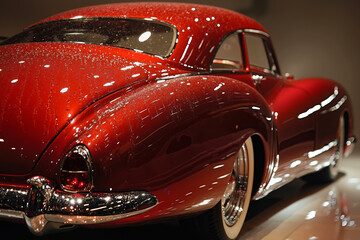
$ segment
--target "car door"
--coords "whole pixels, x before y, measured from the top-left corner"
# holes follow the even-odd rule
[[[251,76],[257,89],[264,97],[272,110],[278,136],[279,164],[277,172],[277,180],[279,183],[288,181],[284,178],[292,178],[303,174],[307,171],[308,159],[308,153],[314,149],[315,139],[315,118],[314,114],[305,114],[314,106],[310,97],[306,92],[296,87],[289,81],[284,79],[280,74],[280,72],[270,39],[266,34],[254,31],[245,32],[244,37],[247,57]]]
[[[273,113],[273,118],[276,126],[278,143],[278,165],[274,185],[280,185],[285,182],[289,181],[294,177],[301,175],[306,170],[307,160],[307,153],[313,150],[314,146],[315,134],[314,128],[315,124],[315,120],[313,115],[306,116],[304,115],[313,105],[311,100],[307,93],[302,90],[292,86],[291,82],[284,80],[280,73],[276,58],[268,35],[259,31],[249,30],[242,30],[228,35],[219,46],[212,65],[212,69],[213,73],[223,76],[234,78],[247,83],[257,89],[265,99],[269,105]]]

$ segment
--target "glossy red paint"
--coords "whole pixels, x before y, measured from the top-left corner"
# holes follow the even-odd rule
[[[30,171],[43,151],[49,143],[71,120],[75,116],[92,103],[120,88],[126,87],[145,80],[149,78],[144,69],[134,64],[134,60],[130,60],[132,54],[120,49],[102,48],[100,52],[93,46],[79,45],[81,46],[55,44],[51,43],[12,45],[2,47],[0,63],[2,84],[0,93],[3,97],[0,106],[0,114],[1,130],[1,138],[5,140],[1,145],[1,173],[10,174],[24,174]],[[132,67],[119,71],[116,70],[130,66]],[[19,142],[18,136],[25,140]]]
[[[149,2],[144,4],[135,3],[113,4],[76,9],[53,16],[40,22],[43,22],[70,18],[87,17],[110,17],[137,18],[164,21],[173,25],[178,29],[178,39],[176,47],[172,55],[165,62],[175,67],[193,70],[208,70],[219,42],[227,34],[236,30],[244,28],[254,29],[266,32],[266,30],[258,23],[252,19],[232,11],[209,6],[193,4],[153,3]]]
[[[34,176],[43,176],[54,181],[60,189],[60,167],[69,150],[80,143],[88,147],[93,161],[93,192],[119,192],[137,190],[147,190],[158,198],[158,205],[146,213],[110,223],[116,225],[196,213],[212,208],[219,202],[228,182],[228,177],[232,170],[235,155],[246,139],[251,136],[257,136],[262,142],[254,150],[263,150],[264,156],[256,155],[256,183],[253,198],[259,198],[293,179],[314,171],[328,162],[335,149],[331,143],[335,140],[340,116],[346,116],[346,138],[352,137],[352,118],[350,98],[340,84],[324,79],[286,80],[281,74],[278,66],[275,72],[250,66],[246,47],[245,34],[259,35],[266,41],[277,65],[275,54],[266,30],[254,20],[234,12],[218,8],[189,4],[144,3],[95,6],[69,11],[46,19],[40,23],[71,18],[106,17],[139,18],[151,21],[163,21],[176,27],[178,32],[177,44],[168,59],[120,48],[69,43],[30,43],[0,46],[0,75],[2,100],[0,104],[0,175],[1,185],[24,186],[26,180]],[[215,71],[210,68],[215,54],[224,37],[238,30],[242,45],[244,69],[229,71]],[[256,82],[254,76],[262,81]]]

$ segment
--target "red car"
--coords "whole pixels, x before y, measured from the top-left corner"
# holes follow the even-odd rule
[[[126,225],[182,217],[201,233],[224,239],[234,239],[239,235],[251,199],[258,199],[296,178],[303,178],[315,182],[335,180],[342,157],[350,153],[355,143],[350,97],[339,84],[328,79],[312,78],[295,80],[281,73],[268,32],[257,22],[241,14],[209,6],[169,3],[130,3],[82,8],[53,16],[29,27],[19,34],[4,41],[0,47],[0,97],[0,216],[6,219],[24,220],[32,232],[39,235],[80,225],[97,227]]]

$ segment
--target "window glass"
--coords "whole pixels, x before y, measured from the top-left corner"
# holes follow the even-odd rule
[[[270,70],[276,73],[280,73],[279,72],[276,61],[274,54],[272,50],[271,45],[269,41],[265,41],[265,45],[268,55],[268,57],[271,68]]]
[[[82,18],[78,19],[69,19],[43,23],[36,25],[13,37],[3,42],[2,45],[19,43],[42,42],[67,42],[81,44],[87,44],[104,45],[135,50],[164,57],[169,56],[175,45],[176,35],[176,29],[168,24],[156,21],[146,21],[139,19],[103,18]]]
[[[264,43],[264,41],[261,37],[255,36],[257,35],[246,34],[246,43],[250,65],[251,66],[266,69],[270,69],[269,61]]]
[[[215,58],[212,65],[212,69],[215,70],[240,70],[243,68],[242,53],[239,39],[239,35],[238,33],[234,33],[230,35],[221,43],[221,44],[215,56]]]

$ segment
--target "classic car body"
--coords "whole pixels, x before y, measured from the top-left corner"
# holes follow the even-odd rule
[[[313,181],[335,180],[342,155],[350,153],[353,147],[351,102],[347,93],[338,83],[326,79],[314,78],[295,80],[282,77],[268,32],[254,20],[232,11],[201,5],[165,3],[133,3],[89,7],[58,14],[31,26],[22,33],[4,41],[0,47],[0,93],[2,97],[0,104],[0,217],[14,219],[24,219],[32,232],[40,235],[53,230],[66,229],[76,225],[115,226],[166,219],[170,217],[192,216],[215,209],[219,204],[226,238],[235,239],[240,230],[250,199],[257,199],[296,178],[312,173],[304,178]]]

